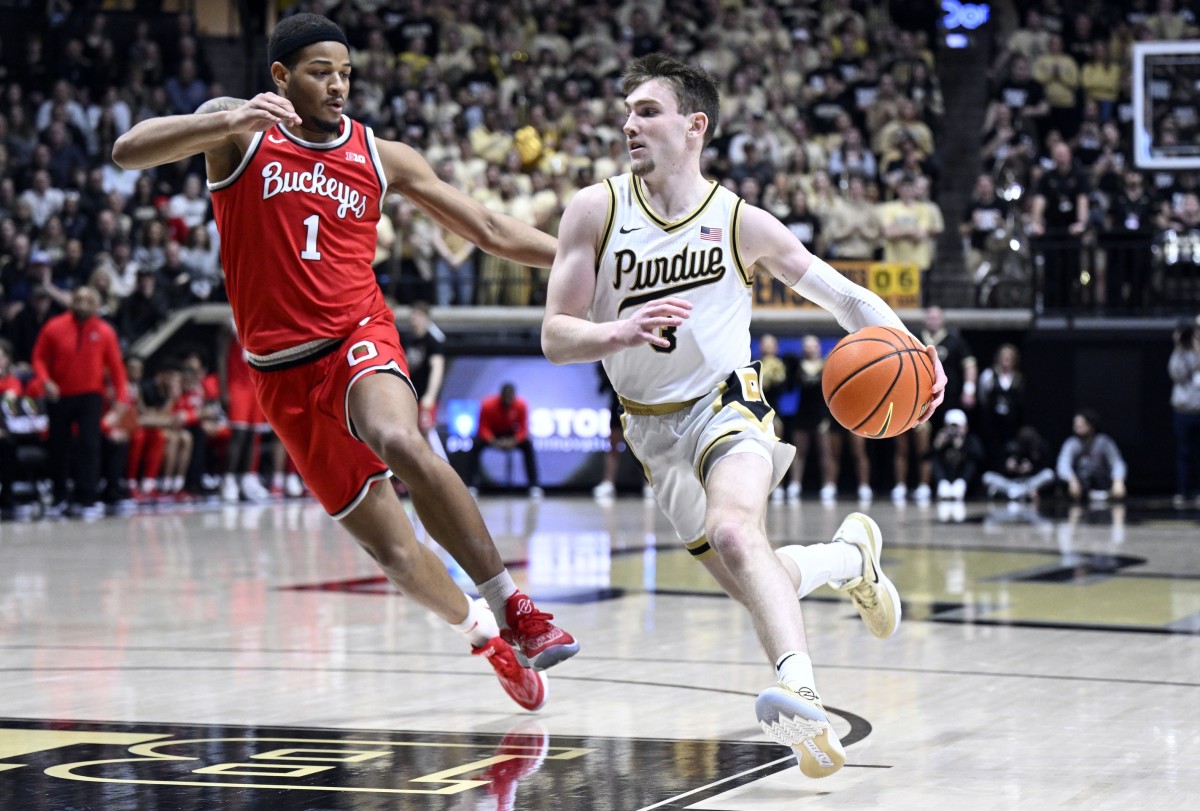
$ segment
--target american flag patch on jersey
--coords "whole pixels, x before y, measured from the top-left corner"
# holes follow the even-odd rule
[[[723,232],[721,228],[716,228],[705,226],[700,226],[700,239],[705,240],[719,242],[722,238]]]

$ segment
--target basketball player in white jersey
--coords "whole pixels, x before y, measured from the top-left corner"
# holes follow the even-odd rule
[[[785,474],[795,450],[775,437],[772,411],[761,395],[758,365],[749,363],[752,274],[765,271],[825,308],[850,332],[872,324],[905,328],[894,312],[875,294],[852,283],[810,253],[780,221],[701,175],[698,158],[718,124],[719,98],[714,79],[661,54],[634,61],[622,77],[628,117],[624,126],[633,172],[584,189],[571,201],[561,221],[558,248],[550,278],[542,341],[547,358],[556,363],[602,361],[623,405],[626,441],[645,466],[659,504],[692,554],[699,557],[723,588],[750,611],[758,638],[775,667],[777,683],[759,694],[755,711],[766,734],[795,749],[804,775],[826,777],[844,765],[845,755],[820,700],[809,659],[799,599],[826,582],[848,592],[874,636],[890,636],[900,623],[900,599],[879,566],[881,534],[874,520],[855,512],[843,522],[832,543],[772,549],[764,533],[767,496]],[[937,373],[927,420],[941,400],[946,378],[934,351],[929,351]]]

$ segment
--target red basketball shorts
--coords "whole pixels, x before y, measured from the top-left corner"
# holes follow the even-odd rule
[[[334,519],[344,518],[360,503],[373,483],[391,475],[385,463],[364,443],[352,434],[349,410],[349,391],[356,381],[368,375],[381,372],[397,374],[408,382],[407,362],[394,325],[388,317],[376,317],[357,329],[329,355],[291,368],[266,372],[250,369],[264,415],[287,450],[308,487]]]
[[[228,418],[231,425],[236,428],[256,428],[267,425],[267,421],[257,400],[253,386],[243,383],[230,385],[229,390],[229,401]]]

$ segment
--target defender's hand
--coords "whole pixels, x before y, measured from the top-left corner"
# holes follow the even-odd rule
[[[690,317],[690,312],[693,307],[692,303],[684,299],[676,297],[666,297],[649,303],[638,309],[631,318],[618,322],[618,342],[624,347],[632,347],[647,343],[658,347],[669,348],[673,343],[661,333],[667,328],[677,327]]]

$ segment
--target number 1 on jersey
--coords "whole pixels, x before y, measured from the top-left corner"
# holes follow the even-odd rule
[[[317,242],[320,220],[318,214],[314,214],[302,221],[307,229],[305,249],[300,253],[300,258],[307,260],[321,260],[321,255],[317,248]]]

